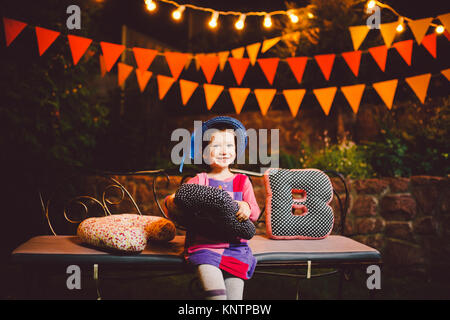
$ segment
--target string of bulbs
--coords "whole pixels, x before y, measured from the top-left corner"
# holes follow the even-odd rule
[[[275,15],[283,15],[288,16],[291,22],[295,24],[299,22],[299,18],[292,9],[288,10],[280,10],[269,12],[246,12],[246,13],[235,11],[222,11],[198,6],[190,4],[178,4],[177,2],[170,0],[156,0],[158,1],[170,4],[177,8],[172,13],[172,18],[177,21],[181,20],[183,13],[186,8],[207,12],[208,12],[212,15],[207,25],[212,29],[215,29],[218,25],[218,20],[220,15],[233,15],[238,17],[235,23],[235,28],[238,30],[242,30],[245,25],[245,20],[247,16],[264,16],[263,25],[267,29],[272,26],[272,21],[271,17]],[[399,17],[398,20],[398,25],[396,29],[398,33],[404,32],[404,21],[414,21],[411,19],[401,15],[394,9],[390,6],[375,0],[371,0],[367,2],[366,8],[372,10],[377,6],[381,8],[387,9]],[[155,0],[144,0],[147,10],[151,12],[155,11],[157,7]],[[445,30],[444,26],[431,23],[429,24],[435,28],[435,33],[442,34]],[[314,18],[314,14],[308,11],[307,15],[310,19]]]

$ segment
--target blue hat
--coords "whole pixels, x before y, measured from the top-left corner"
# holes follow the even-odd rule
[[[226,116],[218,116],[202,123],[202,127],[201,132],[196,131],[195,130],[191,136],[191,147],[190,158],[194,160],[195,149],[195,135],[198,134],[203,138],[203,133],[219,124],[223,124],[228,125],[234,129],[236,134],[237,140],[237,158],[239,158],[245,151],[247,145],[248,139],[244,125],[238,120],[234,118]],[[180,165],[180,172],[182,172],[185,156],[184,154],[182,161]]]

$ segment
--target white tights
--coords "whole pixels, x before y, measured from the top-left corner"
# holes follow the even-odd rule
[[[222,271],[218,268],[212,265],[204,264],[198,265],[197,271],[207,300],[242,300],[243,298],[244,280],[240,278],[232,276],[226,276],[225,279]]]

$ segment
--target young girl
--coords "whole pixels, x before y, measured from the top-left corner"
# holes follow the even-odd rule
[[[217,117],[204,122],[202,128],[202,135],[208,129],[218,129],[212,133],[210,141],[203,153],[203,159],[209,167],[208,172],[203,172],[190,179],[187,183],[213,186],[227,191],[240,207],[235,217],[240,221],[249,219],[254,222],[258,219],[260,212],[253,190],[252,184],[247,176],[242,174],[233,174],[229,168],[236,158],[245,150],[246,143],[245,127],[237,120],[230,117]],[[255,269],[256,260],[245,239],[237,239],[231,243],[225,243],[220,241],[208,239],[198,234],[194,234],[188,230],[186,234],[186,260],[196,266],[199,277],[203,287],[205,298],[211,300],[243,300],[244,280],[250,279]],[[166,205],[169,215],[177,210],[173,195],[166,197]],[[236,139],[240,139],[240,143],[244,140],[243,147],[236,152]]]

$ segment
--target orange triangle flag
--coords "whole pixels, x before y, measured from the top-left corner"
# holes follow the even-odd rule
[[[354,48],[355,51],[359,49],[360,46],[364,40],[367,34],[370,29],[367,25],[364,25],[360,26],[355,26],[349,27],[349,29]]]
[[[450,67],[449,69],[441,70],[441,72],[447,79],[448,80],[450,81]]]
[[[105,42],[100,42],[100,45],[103,53],[106,70],[109,72],[112,68],[122,53],[125,49],[124,45],[117,44]]]
[[[306,57],[289,57],[291,58],[286,58],[286,60],[292,71],[298,83],[300,84],[302,80],[303,75],[307,62],[308,58]]]
[[[123,86],[125,83],[125,81],[133,70],[133,67],[124,63],[120,62],[118,64],[118,84],[119,86]]]
[[[26,23],[19,21],[3,17],[4,30],[5,34],[6,46],[8,47],[23,30],[27,25]]]
[[[342,56],[353,73],[356,77],[358,76],[360,63],[361,57],[362,52],[358,50],[359,51],[355,51],[347,52],[342,53]]]
[[[230,58],[232,57],[228,58],[229,63],[232,70],[235,78],[238,85],[240,85],[243,79],[248,67],[250,62],[248,58],[242,58],[240,59],[236,58]]]
[[[357,114],[361,100],[365,88],[365,84],[358,84],[354,85],[341,87],[341,90],[346,98],[354,113]]]
[[[204,89],[205,97],[207,108],[208,110],[212,110],[211,109],[224,89],[224,86],[220,85],[209,84],[205,84],[203,85]]]
[[[384,45],[380,46],[374,47],[368,49],[368,50],[379,67],[384,73],[385,70],[386,63],[388,48]]]
[[[423,18],[425,19],[414,20],[408,21],[408,24],[415,38],[417,43],[420,44],[428,29],[431,22],[432,22],[433,18]]]
[[[39,53],[40,56],[44,55],[43,54],[50,46],[56,39],[59,36],[60,32],[55,31],[39,27],[35,27],[36,34],[37,38]]]
[[[198,86],[198,83],[182,79],[180,79],[179,82],[180,89],[182,101],[183,105],[185,106]]]
[[[146,70],[136,69],[135,70],[137,79],[139,87],[141,92],[145,92],[144,91],[152,75],[152,72]]]
[[[425,101],[429,83],[431,78],[431,73],[427,73],[429,74],[426,74],[410,77],[405,78],[405,80],[414,92],[421,102],[423,104]]]
[[[276,89],[255,89],[254,92],[262,114],[264,116],[266,115],[272,101],[276,93]]]
[[[162,100],[165,96],[175,81],[175,79],[170,77],[161,75],[157,75],[158,90],[159,94],[159,99]]]
[[[422,40],[422,44],[435,59],[436,57],[436,40],[437,36],[434,32],[430,34],[425,36]]]
[[[107,71],[106,70],[105,63],[103,55],[100,54],[99,56],[99,60],[101,75],[101,77],[105,77],[103,76],[105,75]]]
[[[261,52],[264,53],[276,44],[281,40],[281,37],[277,37],[275,38],[264,40],[262,45]]]
[[[229,93],[235,108],[237,114],[241,114],[240,113],[247,98],[250,92],[250,88],[229,88]]]
[[[227,61],[229,55],[229,51],[223,51],[218,53],[219,61],[219,68],[222,72],[224,68]]]
[[[450,30],[450,13],[446,13],[446,14],[439,15],[437,16],[438,18],[442,23],[447,31]]]
[[[274,84],[273,83],[277,68],[279,62],[279,58],[266,58],[262,59],[257,60],[264,74],[270,85]]]
[[[389,23],[381,24],[380,25],[380,31],[386,46],[389,48],[391,45],[394,39],[397,32],[396,29],[398,25],[397,21]]]
[[[376,83],[373,84],[374,89],[376,90],[378,94],[386,105],[389,110],[393,107],[392,106],[397,86],[398,82],[398,79],[392,79],[394,80],[389,80]]]
[[[165,57],[168,64],[170,70],[174,79],[177,79],[180,75],[189,59],[189,55],[185,53],[175,52],[165,52]]]
[[[241,48],[236,48],[231,50],[232,56],[234,58],[238,59],[242,59],[244,55],[245,51],[245,48],[243,47],[239,47]]]
[[[74,65],[78,65],[77,64],[88,48],[92,42],[92,39],[71,35],[66,36],[68,37],[69,44],[71,51],[74,64]]]
[[[406,41],[402,41],[394,43],[393,46],[401,56],[408,65],[411,66],[411,61],[413,45],[413,40],[404,40]]]
[[[288,105],[290,109],[292,116],[295,118],[297,114],[302,101],[306,91],[305,89],[285,89],[287,90],[283,90],[283,94]]]
[[[133,47],[132,51],[133,50],[136,63],[138,68],[142,70],[148,70],[148,69],[152,63],[157,54],[157,50],[143,48]]]
[[[316,54],[315,59],[321,70],[326,80],[329,80],[333,65],[335,57],[335,54],[324,54],[322,55],[317,55]]]
[[[219,65],[220,61],[218,56],[214,54],[210,54],[206,55],[203,55],[198,57],[200,65],[201,68],[203,72],[208,83],[212,83],[211,82],[217,69]]]
[[[330,88],[326,88],[314,89],[313,92],[322,108],[326,116],[327,115],[328,117],[331,107],[332,103],[334,99],[337,89],[337,87],[328,87]]]
[[[261,43],[257,42],[259,43],[256,43],[246,46],[247,53],[250,60],[251,65],[254,66],[256,62],[257,57]]]

